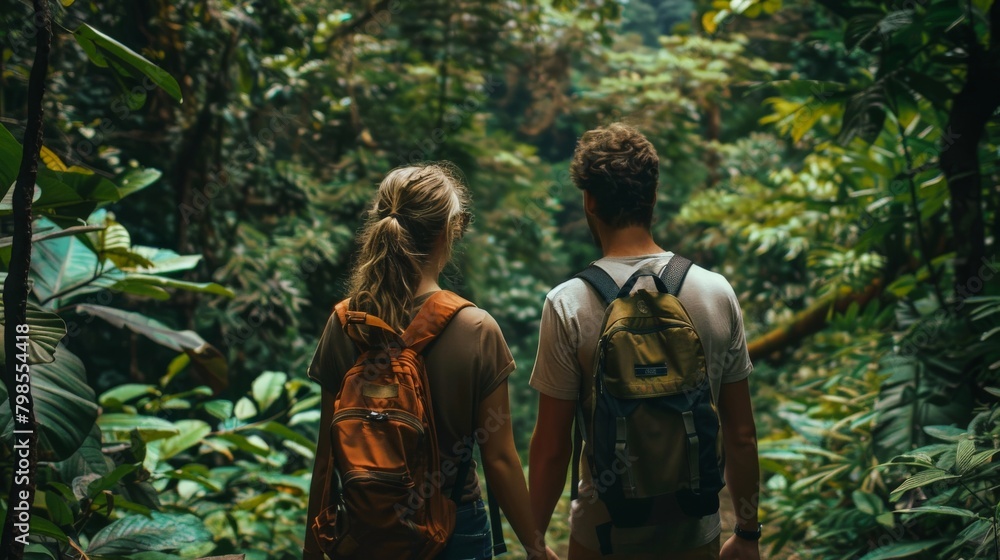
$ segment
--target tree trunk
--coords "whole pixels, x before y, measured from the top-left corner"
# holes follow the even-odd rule
[[[18,337],[24,342],[31,335],[27,331],[26,309],[31,251],[32,221],[31,212],[40,148],[42,144],[43,103],[51,39],[51,17],[47,0],[32,0],[36,30],[36,48],[28,85],[27,118],[21,162],[13,194],[13,213],[14,229],[9,272],[3,287],[3,298],[5,317],[5,380],[10,408],[15,420],[14,431],[16,464],[7,502],[7,513],[0,542],[0,549],[6,552],[8,558],[19,560],[23,558],[29,532],[21,526],[28,524],[34,499],[37,458],[37,435],[30,380],[30,375],[25,375],[24,369],[27,364],[27,352],[18,351]],[[21,378],[17,377],[18,365],[22,365]]]
[[[951,197],[950,218],[956,243],[955,278],[956,293],[960,294],[969,280],[977,276],[985,254],[985,236],[980,165],[978,150],[987,123],[1000,105],[1000,90],[995,81],[1000,68],[1000,40],[995,36],[1000,30],[1000,2],[993,2],[988,14],[991,38],[989,49],[983,49],[970,23],[968,48],[969,58],[965,85],[952,101],[940,156],[941,167],[947,179]]]

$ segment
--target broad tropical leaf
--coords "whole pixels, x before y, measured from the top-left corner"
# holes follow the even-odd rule
[[[76,39],[91,60],[98,66],[107,68],[112,63],[126,69],[133,68],[149,78],[177,101],[182,101],[182,95],[178,83],[171,75],[140,55],[114,39],[86,24],[82,24],[74,33]]]
[[[214,391],[219,391],[227,385],[228,365],[221,353],[194,331],[186,330],[180,331],[172,329],[156,320],[141,314],[99,305],[81,304],[74,307],[78,313],[86,313],[100,318],[119,328],[125,328],[142,335],[159,344],[176,351],[188,354],[205,383],[212,387]]]
[[[88,383],[83,363],[63,346],[58,346],[53,355],[54,362],[32,366],[32,393],[38,430],[38,441],[41,460],[58,461],[71,456],[86,438],[97,417],[96,395]],[[6,390],[0,388],[4,398],[0,405],[0,425],[4,425],[3,434],[8,441],[12,437],[15,425],[6,396]]]
[[[125,554],[151,550],[163,551],[176,550],[184,546],[212,540],[212,535],[206,530],[202,521],[194,515],[186,513],[182,514],[166,513],[153,511],[150,518],[140,515],[130,515],[113,522],[94,535],[87,548],[88,555],[108,555]]]
[[[27,323],[29,328],[28,341],[28,361],[32,364],[38,364],[51,362],[56,348],[66,333],[66,325],[62,318],[55,314],[44,310],[28,301],[26,312]],[[6,318],[2,299],[0,299],[0,341],[4,337]],[[5,350],[0,344],[0,364],[5,364]]]

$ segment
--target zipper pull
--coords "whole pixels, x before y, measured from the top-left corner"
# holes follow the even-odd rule
[[[371,410],[369,414],[366,419],[370,421],[384,421],[388,419],[388,414],[377,412],[379,411]]]

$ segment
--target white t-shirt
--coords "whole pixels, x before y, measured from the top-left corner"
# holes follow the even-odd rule
[[[582,387],[589,393],[594,355],[600,335],[605,305],[597,291],[581,279],[573,278],[553,288],[547,295],[542,312],[538,350],[529,385],[554,399],[577,400]],[[689,270],[678,296],[692,320],[703,346],[711,387],[717,401],[721,384],[740,381],[748,377],[752,369],[747,347],[740,306],[732,287],[723,276],[694,265]],[[721,530],[720,517],[716,514],[700,518],[672,519],[668,525],[612,529],[612,541],[615,553],[681,551],[704,545],[717,537]],[[609,521],[607,509],[591,490],[590,474],[585,453],[581,456],[579,496],[572,504],[570,524],[572,537],[587,548],[599,550],[595,527]],[[674,254],[669,252],[629,257],[607,257],[594,261],[621,286],[637,268],[649,267],[658,273]],[[651,278],[639,279],[638,287],[651,288]]]

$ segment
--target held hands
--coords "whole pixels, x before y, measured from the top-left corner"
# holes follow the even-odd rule
[[[534,543],[530,546],[525,546],[528,560],[559,560],[558,556],[550,547],[545,544],[544,535],[541,531],[536,530]]]
[[[557,554],[548,546],[544,546],[544,549],[532,548],[526,547],[526,551],[528,560],[560,560]]]
[[[720,552],[720,560],[760,560],[760,556],[758,542],[748,540],[732,535],[723,545]]]

